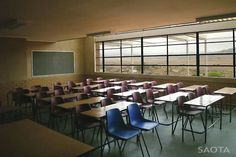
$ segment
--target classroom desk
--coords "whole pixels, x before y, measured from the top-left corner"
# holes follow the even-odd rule
[[[179,90],[184,91],[188,91],[192,92],[197,91],[195,90],[199,87],[203,87],[206,85],[193,85],[185,87],[179,89]]]
[[[110,85],[115,86],[121,86],[122,82],[123,81],[115,81],[113,82],[109,82]],[[127,82],[128,85],[131,81],[132,80],[130,80],[123,80]]]
[[[227,96],[229,96],[229,105],[230,109],[229,113],[230,117],[230,123],[232,120],[232,105],[233,107],[232,102],[232,97],[235,93],[236,95],[236,88],[230,87],[225,87],[216,91],[213,92],[216,94],[221,94]]]
[[[176,86],[176,83],[167,83],[163,84],[152,86],[153,89],[161,89],[165,91],[163,92],[165,92],[168,85],[171,85]]]
[[[172,134],[174,134],[174,123],[176,123],[176,121],[174,121],[174,106],[176,102],[178,97],[181,96],[185,96],[186,98],[189,92],[177,92],[175,93],[174,93],[160,97],[153,99],[156,100],[161,101],[165,101],[171,103],[172,105],[172,109],[171,113],[172,111],[172,116],[171,123],[160,123],[160,124],[168,126],[171,125],[172,127]]]
[[[207,111],[208,107],[212,106],[214,104],[219,101],[220,101],[225,97],[221,95],[204,95],[199,97],[198,97],[189,101],[185,102],[184,105],[192,106],[205,107],[205,118],[204,131],[202,132],[198,132],[194,131],[194,132],[199,134],[204,133],[205,135],[205,144],[207,141],[207,131],[210,127],[215,126],[213,125],[217,122],[216,121],[209,126],[207,126],[208,113]],[[220,129],[222,129],[222,101],[220,104]],[[184,132],[184,129],[181,130]],[[189,131],[186,129],[185,129],[185,130]]]
[[[72,89],[80,91],[83,91],[83,87],[81,86],[75,86],[77,87],[73,87]],[[98,88],[98,84],[95,84],[91,85],[87,85],[90,86],[91,89],[97,89]]]
[[[50,97],[40,98],[40,100],[42,100],[46,102],[51,102],[51,98],[54,97],[60,97],[65,100],[75,98],[80,94],[82,93],[71,93],[69,94],[54,96]]]
[[[130,98],[134,92],[138,92],[142,94],[146,92],[146,90],[144,89],[139,89],[135,90],[130,90],[125,92],[115,93],[112,95],[115,96],[119,98],[127,100],[129,96]]]
[[[4,157],[66,157],[75,157],[84,155],[94,150],[94,147],[83,143],[52,130],[27,119],[22,120],[6,124],[0,125],[0,136],[1,142],[0,146],[1,150],[1,156]]]
[[[121,86],[111,86],[113,87],[108,87],[94,90],[92,90],[92,92],[97,94],[97,95],[101,94],[99,95],[105,95],[109,89],[114,89],[116,91],[121,89]]]
[[[151,84],[153,82],[149,81],[144,81],[142,82],[131,83],[127,85],[129,86],[138,88],[141,87],[146,83]]]
[[[67,110],[71,112],[71,132],[73,136],[74,134],[74,128],[73,113],[76,111],[74,110],[76,106],[78,106],[82,104],[93,104],[100,103],[101,100],[105,98],[106,97],[92,97],[90,98],[77,101],[69,102],[68,102],[61,104],[60,104],[56,106],[65,110]]]

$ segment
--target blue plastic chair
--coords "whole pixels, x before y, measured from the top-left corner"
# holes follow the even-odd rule
[[[107,121],[106,119],[107,127],[107,135],[115,139],[115,142],[117,142],[119,149],[120,154],[121,156],[127,141],[128,140],[134,137],[137,137],[138,142],[140,146],[143,157],[144,157],[143,149],[141,143],[140,138],[140,134],[144,143],[145,143],[143,136],[140,130],[125,124],[120,111],[119,110],[115,108],[115,109],[108,110],[106,113]],[[121,140],[122,141],[120,145],[119,140]],[[148,150],[147,151],[148,153]]]
[[[157,137],[161,148],[162,150],[162,146],[160,138],[157,130],[157,126],[159,126],[159,123],[155,121],[150,120],[143,118],[143,117],[140,110],[139,106],[135,103],[128,106],[128,112],[130,123],[130,125],[134,127],[142,130],[143,131],[149,131],[153,129],[155,130]],[[146,145],[145,146],[146,148]]]

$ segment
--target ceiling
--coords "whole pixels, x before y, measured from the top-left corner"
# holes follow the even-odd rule
[[[0,24],[4,25],[0,27],[0,37],[8,37],[25,38],[31,41],[57,41],[84,37],[88,34],[96,32],[107,31],[114,33],[124,32],[134,30],[173,24],[194,22],[197,17],[209,16],[222,14],[235,13],[236,11],[236,0],[0,0]],[[9,27],[9,19],[13,19],[11,23]]]

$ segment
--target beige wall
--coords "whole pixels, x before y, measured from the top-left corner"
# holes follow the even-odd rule
[[[44,42],[30,42],[23,39],[4,38],[0,38],[0,71],[1,69],[0,78],[0,98],[3,102],[3,104],[7,104],[7,96],[8,92],[17,87],[25,87],[29,88],[33,85],[38,84],[47,86],[52,87],[52,85],[55,81],[66,82],[69,80],[78,81],[83,80],[85,70],[84,45],[84,39],[71,40],[58,42],[54,43]],[[58,75],[43,77],[32,77],[32,50],[48,50],[67,51],[71,51],[75,52],[75,73],[66,75]]]

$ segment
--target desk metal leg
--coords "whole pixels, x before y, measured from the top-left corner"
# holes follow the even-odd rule
[[[222,129],[222,103],[224,102],[222,100],[220,101],[220,129]],[[230,109],[230,120],[231,120],[231,109]],[[231,105],[230,106],[231,106]],[[230,107],[231,108],[231,107]]]
[[[174,133],[174,101],[172,104],[172,120],[171,124],[172,128],[172,136]],[[176,121],[176,123],[177,123],[177,122]]]
[[[103,157],[103,152],[105,145],[103,147],[103,121],[101,118],[100,132],[100,139],[101,153],[101,157]]]
[[[206,106],[205,115],[205,125],[204,129],[205,135],[205,145],[207,141],[207,121],[208,115],[207,108]]]
[[[230,95],[229,98],[230,100],[229,101],[230,105],[229,103],[230,107],[230,112],[229,110],[230,114],[230,124],[232,120],[232,95]]]

